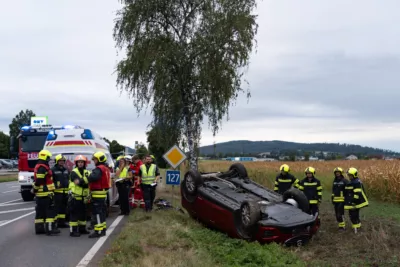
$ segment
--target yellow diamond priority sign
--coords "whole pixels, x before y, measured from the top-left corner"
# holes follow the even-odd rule
[[[186,158],[186,156],[184,152],[176,145],[175,145],[169,149],[163,156],[163,157],[174,169],[178,167]]]

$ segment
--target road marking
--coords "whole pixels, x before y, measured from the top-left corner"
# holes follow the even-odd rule
[[[0,205],[9,203],[14,202],[22,199],[20,198],[18,199],[17,199],[5,202],[1,203],[0,204]]]
[[[0,228],[1,227],[13,222],[28,216],[36,212],[34,211],[32,212],[31,212],[27,214],[23,215],[13,219],[0,224]]]
[[[35,207],[30,207],[32,208],[25,208],[13,210],[1,211],[0,210],[0,214],[10,213],[22,211],[31,210],[35,209]]]
[[[99,238],[99,239],[92,247],[82,259],[78,264],[76,267],[86,267],[90,262],[95,255],[99,250],[104,243],[111,234],[116,227],[123,218],[125,216],[121,215],[117,217],[112,224],[107,230],[107,235]]]
[[[6,193],[19,191],[19,189],[15,189],[17,190],[12,190],[3,192],[1,193]]]
[[[7,222],[9,220],[2,220],[1,222],[0,220],[0,225],[3,223]]]
[[[2,204],[0,204],[0,207],[10,206],[17,205],[25,204],[29,204],[31,202],[18,202],[16,203]]]

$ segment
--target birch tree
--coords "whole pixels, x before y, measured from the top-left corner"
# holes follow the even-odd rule
[[[213,134],[217,133],[224,117],[227,117],[231,103],[237,99],[239,93],[244,92],[250,97],[249,90],[242,87],[244,72],[249,63],[249,58],[254,46],[257,29],[256,16],[253,12],[256,6],[256,0],[124,0],[122,9],[118,11],[113,35],[118,49],[126,53],[126,57],[118,62],[116,69],[118,89],[129,93],[138,112],[150,106],[154,120],[153,123],[157,124],[161,121],[173,126],[177,131],[179,140],[184,139],[189,151],[189,160],[191,169],[197,169],[196,148],[200,140],[203,120],[207,118]]]

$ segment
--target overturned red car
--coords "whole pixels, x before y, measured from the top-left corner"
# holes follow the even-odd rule
[[[289,246],[301,246],[307,243],[319,228],[318,213],[314,216],[307,213],[309,206],[306,196],[296,188],[292,188],[281,195],[249,179],[246,168],[240,162],[232,165],[227,172],[201,173],[190,169],[184,176],[181,186],[182,205],[192,217],[202,222],[208,226],[226,233],[232,237],[264,243],[276,242]]]

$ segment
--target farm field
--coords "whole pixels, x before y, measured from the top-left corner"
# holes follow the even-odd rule
[[[400,251],[397,246],[400,238],[400,206],[395,197],[380,197],[379,193],[386,189],[394,195],[398,189],[396,182],[397,172],[400,162],[392,161],[333,161],[331,162],[288,162],[293,174],[299,178],[303,178],[303,170],[310,165],[316,168],[317,175],[324,185],[323,201],[320,208],[322,225],[318,233],[308,245],[300,248],[285,248],[275,244],[261,246],[257,243],[250,243],[229,238],[223,234],[206,228],[184,214],[174,211],[158,211],[148,215],[139,210],[133,211],[126,226],[105,257],[101,266],[141,266],[145,267],[158,266],[172,267],[179,266],[227,266],[253,267],[260,266],[325,266],[329,267],[400,266]],[[359,169],[362,180],[365,184],[370,200],[370,206],[361,211],[362,232],[355,236],[350,229],[343,233],[337,232],[337,225],[330,199],[330,193],[333,171],[336,166],[346,168],[353,166]],[[251,178],[267,187],[272,188],[274,178],[282,162],[250,162],[244,164],[247,168]],[[201,171],[225,171],[233,162],[214,161],[200,161],[200,167]],[[171,188],[164,185],[157,195],[171,200]],[[180,202],[179,190],[175,188],[175,204]],[[146,224],[151,225],[151,230],[147,231],[142,227]],[[350,222],[346,213],[346,222],[349,227]],[[382,182],[382,178],[387,181],[386,185]],[[371,191],[373,185],[378,187]],[[128,258],[123,255],[133,255]],[[384,187],[390,185],[394,188]],[[394,179],[393,183],[388,179]]]

